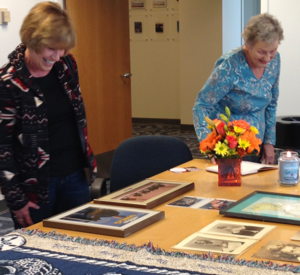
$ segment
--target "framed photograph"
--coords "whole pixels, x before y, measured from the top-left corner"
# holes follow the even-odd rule
[[[194,189],[194,182],[179,182],[159,180],[153,180],[147,179],[115,192],[94,200],[94,203],[115,205],[133,207],[138,208],[142,208],[151,209],[190,190]]]
[[[271,240],[260,248],[261,249],[252,256],[252,257],[282,261],[287,261],[300,263],[300,245],[299,243],[276,240]]]
[[[155,26],[155,32],[158,33],[163,33],[164,31],[164,23],[156,23]]]
[[[276,227],[274,226],[267,225],[261,224],[247,223],[241,222],[234,222],[228,221],[216,220],[210,224],[199,231],[199,232],[204,234],[221,235],[242,238],[247,238],[259,240]]]
[[[134,22],[134,29],[135,33],[142,33],[142,22]]]
[[[276,193],[259,191],[256,191],[223,209],[220,210],[220,214],[234,217],[250,219],[283,223],[293,224],[300,225],[300,196],[296,195]]]
[[[98,205],[89,203],[44,220],[43,221],[43,226],[76,231],[121,237],[126,237],[137,231],[150,225],[164,218],[164,211],[157,211],[141,209],[137,209],[106,205]]]
[[[131,5],[131,8],[134,9],[140,9],[145,8],[145,0],[132,0],[130,1]]]
[[[167,0],[152,0],[152,7],[155,8],[166,8],[167,6]]]
[[[172,248],[183,250],[207,251],[219,253],[223,253],[227,254],[236,255],[240,254],[244,252],[258,240],[232,238],[224,236],[211,236],[199,233],[195,233],[190,236]]]

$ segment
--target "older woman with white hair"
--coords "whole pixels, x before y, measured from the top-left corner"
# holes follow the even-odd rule
[[[193,110],[195,131],[200,142],[205,139],[208,132],[204,118],[206,116],[212,119],[219,118],[220,113],[224,113],[225,107],[228,106],[231,111],[231,118],[235,120],[243,119],[252,125],[256,127],[259,131],[258,137],[262,140],[262,145],[261,156],[253,161],[265,161],[266,164],[274,163],[275,159],[274,147],[275,143],[276,111],[279,92],[280,56],[277,50],[281,40],[283,40],[283,30],[278,20],[269,14],[265,13],[252,17],[246,26],[242,34],[245,44],[241,47],[235,49],[222,56],[216,63],[211,75],[198,95]]]

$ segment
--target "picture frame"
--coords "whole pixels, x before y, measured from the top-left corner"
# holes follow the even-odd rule
[[[214,252],[222,254],[238,255],[244,252],[257,242],[257,240],[245,239],[234,238],[226,236],[213,236],[202,234],[198,232],[191,235],[182,241],[178,244],[172,247],[173,248],[181,250],[189,250],[205,252]]]
[[[200,230],[199,233],[213,235],[220,235],[239,238],[246,238],[258,240],[262,239],[263,237],[275,228],[275,226],[270,225],[250,223],[244,222],[235,222],[224,220],[216,220],[205,227]]]
[[[151,209],[165,202],[193,189],[194,189],[194,182],[181,182],[173,181],[157,180],[147,179],[107,195],[94,200],[94,203],[99,204],[103,204],[114,205],[147,209]]]
[[[300,225],[300,196],[298,195],[286,194],[269,192],[257,191],[253,192],[224,209],[222,209],[218,212],[222,215],[246,219],[252,219],[257,220]]]
[[[164,211],[156,211],[144,209],[137,209],[117,206],[103,205],[89,203],[64,212],[44,220],[43,221],[43,226],[48,227],[82,232],[121,237],[126,237],[164,218],[165,214]]]

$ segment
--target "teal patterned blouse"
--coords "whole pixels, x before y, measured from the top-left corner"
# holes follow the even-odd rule
[[[231,111],[231,121],[242,119],[246,121],[251,125],[255,126],[259,131],[258,137],[266,144],[275,144],[276,116],[276,110],[279,93],[280,57],[279,52],[272,60],[265,69],[263,76],[259,80],[255,77],[247,62],[243,49],[239,47],[222,56],[216,63],[212,73],[202,89],[198,95],[193,109],[194,125],[199,142],[206,138],[208,132],[207,125],[204,119],[205,115],[212,119],[219,118],[220,113],[225,114],[225,107],[228,106]]]

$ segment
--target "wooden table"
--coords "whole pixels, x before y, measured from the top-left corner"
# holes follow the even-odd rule
[[[292,241],[290,239],[300,228],[299,226],[295,225],[284,224],[232,218],[219,215],[219,211],[165,206],[174,199],[153,209],[165,211],[165,218],[162,220],[125,238],[121,238],[110,236],[85,233],[58,229],[55,231],[67,234],[71,236],[80,236],[90,238],[113,240],[123,243],[140,245],[151,241],[154,245],[169,251],[171,250],[176,251],[171,247],[216,220],[241,221],[255,223],[264,223],[270,225],[276,225],[275,229],[252,247],[245,253],[238,257],[254,261],[256,259],[251,256],[263,245],[271,240],[275,240]],[[205,167],[213,165],[206,160],[195,159],[180,166],[183,167],[195,166],[202,169],[201,171],[191,172],[176,174],[169,171],[164,172],[153,177],[155,179],[181,181],[193,181],[195,184],[195,189],[184,194],[187,196],[193,196],[213,198],[221,198],[237,200],[257,190],[262,191],[285,193],[298,195],[300,192],[299,186],[293,187],[280,187],[277,181],[278,177],[278,170],[266,171],[242,177],[242,187],[218,187],[218,178],[217,174],[206,172]],[[29,229],[34,229],[38,228],[46,232],[52,231],[54,228],[47,228],[42,226],[42,222],[29,227]],[[190,250],[186,250],[187,253],[194,253]]]

